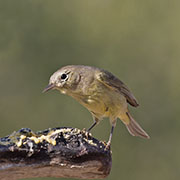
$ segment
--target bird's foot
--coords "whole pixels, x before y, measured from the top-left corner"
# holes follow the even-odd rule
[[[111,146],[111,142],[109,140],[106,145],[105,150],[110,150]]]
[[[92,137],[92,135],[89,131],[84,128],[83,127],[82,132],[88,139],[91,135]]]

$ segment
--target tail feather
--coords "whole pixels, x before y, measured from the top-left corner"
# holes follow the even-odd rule
[[[126,126],[129,132],[132,136],[137,136],[149,139],[150,137],[149,136],[140,126],[132,117],[130,114],[130,113],[127,112],[127,117],[128,115],[130,122],[129,120],[129,124],[126,124]]]

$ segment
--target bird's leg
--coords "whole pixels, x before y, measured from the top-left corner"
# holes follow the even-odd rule
[[[90,130],[97,124],[96,120],[90,127],[87,131],[90,132]]]
[[[115,125],[113,123],[110,134],[109,139],[106,146],[107,150],[111,145],[112,137]]]
[[[99,118],[98,118],[93,115],[92,114],[94,122],[87,131],[90,132],[91,129],[99,122]]]

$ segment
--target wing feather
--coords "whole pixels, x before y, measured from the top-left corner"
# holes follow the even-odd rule
[[[110,88],[118,91],[126,97],[128,103],[133,106],[136,107],[139,105],[135,97],[124,83],[113,75],[113,74],[107,71],[103,70],[101,70],[97,76],[97,79],[102,83]]]

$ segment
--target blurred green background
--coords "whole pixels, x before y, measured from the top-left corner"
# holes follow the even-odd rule
[[[140,107],[130,109],[134,117],[151,136],[150,141],[130,136],[123,124],[119,120],[115,130],[112,144],[113,158],[112,171],[107,179],[139,180],[143,179],[148,180],[177,180],[180,176],[180,122],[179,117],[180,93],[180,0],[154,0],[149,1],[139,0],[80,0],[15,0],[0,0],[0,137],[4,136],[23,127],[28,127],[35,131],[45,129],[49,127],[68,126],[82,128],[88,128],[92,123],[91,114],[83,107],[70,97],[62,95],[56,90],[45,94],[40,93],[48,83],[50,75],[62,66],[70,64],[80,64],[96,66],[109,70],[127,84],[139,101]],[[94,137],[103,140],[108,139],[110,129],[109,120],[104,120],[92,132]],[[48,180],[52,180],[55,178],[44,178]]]

